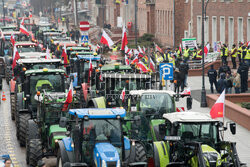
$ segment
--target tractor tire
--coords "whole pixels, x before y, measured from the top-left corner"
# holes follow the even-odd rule
[[[19,113],[19,122],[18,120],[19,124],[18,126],[19,128],[19,134],[18,132],[19,136],[20,146],[25,146],[26,144],[27,129],[28,125],[28,120],[32,118],[31,117],[30,114],[26,113],[22,114],[23,113]]]
[[[137,142],[136,141],[135,148],[135,162],[147,162],[147,158],[146,151],[143,145]]]
[[[11,96],[10,94],[11,108],[11,119],[14,120],[15,120],[16,115],[15,117],[16,109],[16,94],[12,94]]]
[[[26,163],[29,164],[29,153],[30,147],[29,149],[29,144],[32,139],[38,139],[40,138],[38,126],[33,120],[28,120],[27,128],[26,145]]]
[[[43,158],[43,154],[42,143],[40,139],[31,139],[28,144],[29,146],[29,154],[25,156],[28,156],[29,166],[31,167],[35,167],[37,166],[37,162]]]
[[[16,97],[16,101],[15,116],[16,130],[16,136],[19,141],[19,112],[22,108],[23,110],[23,94],[21,93],[17,93]]]
[[[7,67],[5,76],[7,84],[9,85],[9,83],[11,79],[12,71],[11,73],[10,67]]]
[[[58,151],[57,158],[57,163],[56,167],[63,167],[63,165],[67,162],[69,162],[69,160],[67,156],[67,152],[66,154],[65,149],[64,151],[59,149]]]

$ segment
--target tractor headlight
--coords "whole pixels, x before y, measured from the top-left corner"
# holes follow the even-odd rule
[[[105,160],[102,160],[102,162],[101,166],[103,167],[107,167]]]
[[[56,138],[55,143],[58,143],[58,139],[57,140]]]
[[[120,160],[118,160],[117,163],[116,167],[121,167]]]

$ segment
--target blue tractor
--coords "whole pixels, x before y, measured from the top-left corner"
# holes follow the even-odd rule
[[[59,148],[57,158],[57,166],[63,166],[67,164],[71,166],[85,166],[108,167],[135,166],[140,166],[144,167],[147,166],[147,159],[145,149],[141,143],[137,141],[132,141],[123,135],[122,127],[124,119],[126,112],[124,109],[110,108],[103,109],[89,108],[84,109],[70,109],[69,112],[70,116],[70,120],[64,117],[61,117],[59,125],[62,127],[66,127],[69,132],[67,137],[59,141]],[[131,121],[137,121],[135,120],[128,120]]]

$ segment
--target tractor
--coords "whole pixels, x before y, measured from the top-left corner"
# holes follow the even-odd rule
[[[16,129],[17,135],[18,140],[19,138],[20,144],[21,146],[25,146],[26,142],[27,125],[27,121],[30,119],[35,119],[37,115],[37,106],[38,102],[34,98],[37,92],[38,91],[43,92],[41,91],[58,92],[65,92],[65,88],[68,87],[65,78],[65,71],[61,69],[49,69],[45,68],[43,69],[27,70],[25,73],[24,81],[21,85],[21,92],[17,93],[16,100],[16,111],[15,116],[17,131]]]
[[[246,165],[241,163],[238,156],[236,148],[236,142],[224,141],[224,131],[228,129],[228,127],[223,125],[224,123],[217,120],[211,118],[209,114],[197,112],[177,112],[173,113],[168,113],[163,115],[165,122],[158,125],[159,131],[162,137],[162,141],[154,142],[154,163],[156,167],[177,166],[184,167],[188,166],[195,167],[227,167],[231,166],[238,167]],[[233,122],[228,122],[226,125],[230,125],[230,130],[233,135],[236,133],[236,124]]]
[[[187,103],[187,110],[191,109],[192,105],[192,99],[189,94],[176,94],[175,92],[168,90],[131,90],[127,96],[128,97],[127,104],[128,108],[128,112],[126,116],[128,119],[132,119],[136,117],[140,118],[141,122],[140,126],[134,127],[129,121],[124,127],[124,131],[128,132],[130,138],[134,139],[139,140],[145,144],[147,151],[147,157],[152,161],[153,155],[153,142],[161,140],[161,136],[159,133],[158,125],[164,122],[162,115],[168,113],[176,112],[176,101],[181,97],[186,97]]]
[[[48,59],[40,58],[40,56],[39,54],[38,59],[29,59],[31,58],[23,59],[19,59],[16,64],[17,64],[13,71],[14,71],[14,76],[15,80],[13,79],[11,79],[10,84],[10,92],[11,110],[11,116],[12,120],[15,120],[16,106],[16,101],[17,93],[22,92],[22,88],[21,84],[24,82],[25,78],[25,74],[26,70],[37,69],[41,69],[45,68],[52,69],[56,69],[60,68],[61,63],[60,59]]]
[[[34,98],[37,102],[36,117],[27,121],[26,145],[26,163],[32,167],[36,167],[38,160],[42,159],[42,157],[47,157],[56,156],[58,151],[58,146],[59,148],[58,142],[62,139],[66,137],[66,128],[59,127],[59,123],[60,117],[67,117],[68,114],[67,111],[69,107],[77,108],[78,100],[73,94],[73,101],[69,105],[65,104],[66,99],[68,94],[60,90],[60,92],[52,92],[48,89],[41,92],[38,91]]]
[[[122,126],[126,112],[124,109],[114,108],[99,109],[95,108],[91,108],[87,109],[70,109],[69,112],[71,118],[69,119],[61,117],[60,123],[60,127],[66,127],[68,131],[67,137],[59,141],[59,148],[57,156],[57,166],[63,166],[66,164],[73,166],[92,166],[103,167],[110,166],[108,167],[133,166],[147,166],[146,160],[146,156],[145,151],[143,145],[139,142],[131,140],[124,136],[123,135]],[[134,121],[132,120],[126,120],[129,121]]]

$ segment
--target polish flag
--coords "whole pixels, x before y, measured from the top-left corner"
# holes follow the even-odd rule
[[[134,53],[135,55],[139,55],[139,53],[137,49],[134,49]]]
[[[97,44],[96,46],[98,50],[100,48],[101,47]]]
[[[122,101],[123,103],[125,99],[125,88],[124,88],[121,93],[120,98]]]
[[[20,27],[20,32],[28,36],[30,35],[28,31],[24,26],[24,25],[21,24]]]
[[[68,110],[68,106],[71,102],[72,104],[73,98],[73,82],[71,82],[70,85],[68,94],[65,102],[64,103],[62,111],[67,111]]]
[[[129,57],[130,56],[133,54],[133,50],[131,48],[128,53]]]
[[[100,74],[99,79],[102,83],[103,81],[103,77],[101,73]]]
[[[16,47],[16,44],[14,47],[13,56],[12,69],[13,70],[14,69],[16,65],[16,61],[21,58],[20,57],[20,56]]]
[[[103,32],[100,42],[103,44],[109,45],[107,46],[110,47],[115,44],[114,43],[112,40],[104,30],[103,29]]]
[[[67,67],[68,61],[67,55],[66,52],[66,47],[64,43],[64,46],[62,50],[62,54],[61,57],[63,57],[64,61],[64,67]]]
[[[140,69],[142,72],[148,72],[148,68],[146,66],[143,62],[139,61],[139,63],[137,65]]]
[[[129,60],[125,54],[125,64],[128,65],[129,65]]]
[[[46,59],[51,59],[50,54],[50,52],[47,45],[45,60]]]
[[[15,45],[15,37],[13,33],[12,32],[11,39],[10,40],[13,46]]]
[[[138,49],[140,53],[145,54],[145,53],[139,45],[138,48]]]
[[[24,25],[24,19],[23,17],[20,24],[23,25]]]
[[[157,71],[155,69],[155,64],[151,58],[150,56],[150,68],[153,72]]]
[[[127,35],[126,29],[124,25],[123,27],[122,37],[122,41],[121,50],[124,50],[126,45],[128,44]]]
[[[182,93],[181,91],[181,95],[191,95],[191,90],[189,86],[187,89],[185,89]]]
[[[211,109],[210,114],[212,119],[219,117],[224,117],[224,113],[225,109],[224,105],[225,103],[225,90],[224,90],[217,100],[216,102]]]
[[[163,53],[163,50],[156,44],[155,43],[156,50],[160,52],[161,53]]]
[[[132,60],[131,64],[135,64],[135,63],[139,62],[138,56],[137,56]]]
[[[89,84],[92,73],[93,70],[92,61],[90,57],[89,67],[89,71],[88,82]]]
[[[126,55],[129,51],[130,53],[130,50],[127,46],[126,44],[125,49],[125,50]]]
[[[179,49],[180,53],[182,50],[182,46],[180,42]]]
[[[210,47],[210,44],[209,43],[205,46],[204,51],[205,55],[207,55],[209,51]]]

